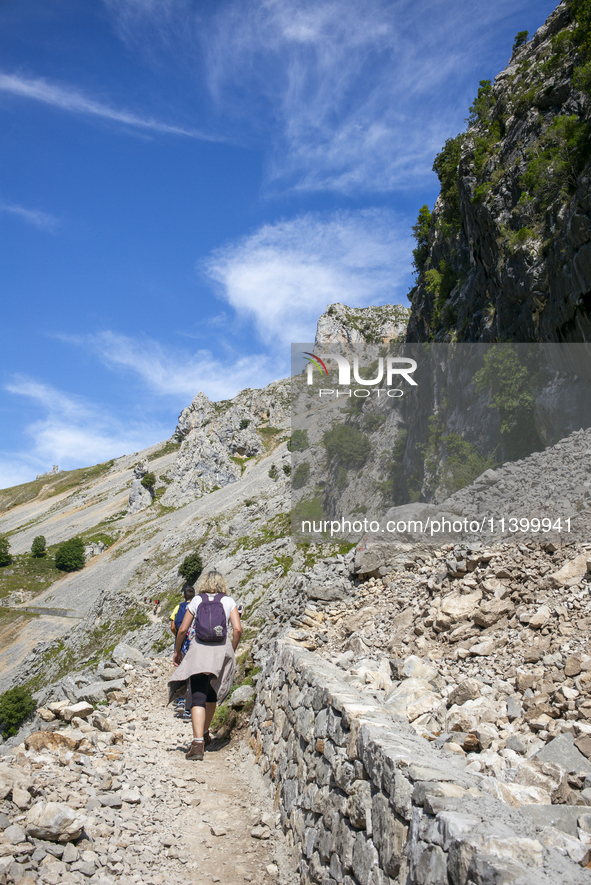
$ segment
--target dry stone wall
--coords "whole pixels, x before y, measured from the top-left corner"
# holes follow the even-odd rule
[[[572,885],[591,882],[591,873],[582,867],[589,862],[591,851],[553,828],[539,828],[518,811],[491,797],[483,786],[484,777],[465,771],[466,762],[434,748],[402,719],[391,715],[381,706],[343,681],[334,665],[287,641],[278,640],[259,679],[257,701],[251,718],[253,750],[264,773],[270,779],[286,836],[300,857],[300,882],[328,885],[488,885],[499,882],[520,885]]]

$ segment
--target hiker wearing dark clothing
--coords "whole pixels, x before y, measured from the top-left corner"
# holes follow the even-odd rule
[[[175,606],[170,616],[171,626],[171,630],[176,637],[176,635],[184,617],[188,604],[195,595],[194,587],[190,585],[186,585],[183,589],[184,600]]]
[[[233,598],[229,596],[226,581],[218,571],[211,571],[201,577],[197,588],[198,594],[189,602],[182,622],[177,632],[173,662],[178,669],[169,681],[169,702],[185,681],[190,680],[190,702],[193,731],[193,740],[186,754],[187,759],[203,759],[204,747],[210,743],[209,728],[217,704],[225,699],[232,685],[236,667],[235,652],[241,637],[242,629],[237,606]],[[196,635],[190,642],[187,653],[182,658],[182,646],[188,631],[193,623]],[[230,624],[232,628],[231,639],[229,628]]]

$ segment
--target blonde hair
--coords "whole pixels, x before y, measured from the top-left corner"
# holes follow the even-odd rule
[[[202,575],[198,582],[197,589],[197,593],[204,593],[215,594],[220,593],[226,595],[228,594],[228,587],[225,579],[221,573],[214,569]]]

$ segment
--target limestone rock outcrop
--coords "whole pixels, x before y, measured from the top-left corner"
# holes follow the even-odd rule
[[[392,304],[360,308],[352,308],[340,303],[336,303],[328,306],[326,311],[318,319],[314,348],[329,344],[352,345],[363,343],[382,344],[404,340],[410,310],[402,305]]]

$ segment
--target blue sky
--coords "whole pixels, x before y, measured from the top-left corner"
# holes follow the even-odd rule
[[[431,163],[446,138],[459,132],[481,78],[493,78],[508,62],[515,32],[539,27],[555,5],[541,0],[424,0],[64,0],[4,0],[0,6],[0,244],[2,299],[0,391],[0,488],[28,480],[56,464],[69,469],[132,452],[172,435],[178,414],[200,389],[215,399],[231,397],[245,386],[260,386],[289,373],[289,342],[313,339],[317,316],[334,300],[354,306],[403,302],[412,280],[410,228],[422,203],[433,203],[439,188]]]

